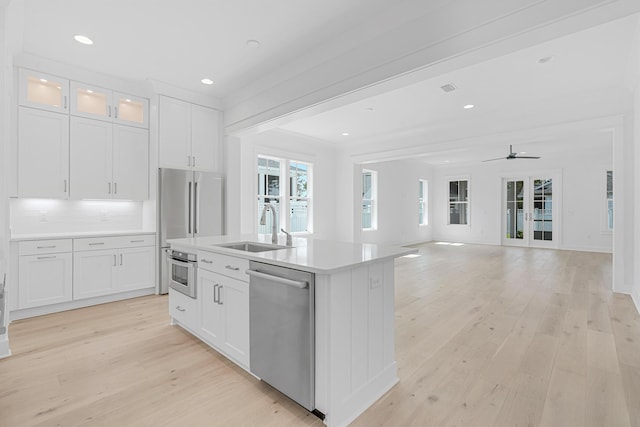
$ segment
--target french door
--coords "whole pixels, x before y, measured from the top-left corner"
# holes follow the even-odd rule
[[[503,231],[502,244],[507,245],[541,247],[557,247],[557,230],[556,209],[554,201],[554,178],[550,176],[546,177],[530,177],[503,178],[503,196],[502,201]]]

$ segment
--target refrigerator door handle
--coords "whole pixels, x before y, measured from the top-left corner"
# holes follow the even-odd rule
[[[199,214],[198,193],[198,183],[196,180],[194,183],[194,234],[198,234],[199,224]]]
[[[192,232],[192,183],[193,182],[189,181],[188,188],[188,233],[191,234]]]

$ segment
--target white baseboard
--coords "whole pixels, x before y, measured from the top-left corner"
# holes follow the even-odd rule
[[[633,301],[637,311],[639,315],[640,313],[640,286],[636,286],[636,288],[631,294],[632,301]]]
[[[4,334],[0,339],[0,359],[8,357],[12,354],[9,347],[8,334]]]
[[[38,316],[69,310],[128,299],[143,296],[155,294],[156,290],[154,285],[154,287],[131,291],[91,298],[84,299],[62,303],[24,309],[14,310],[9,313],[11,321]]]

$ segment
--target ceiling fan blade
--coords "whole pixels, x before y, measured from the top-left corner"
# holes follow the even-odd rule
[[[542,157],[536,156],[517,156],[513,158],[520,159],[539,159]]]
[[[499,157],[501,158],[497,158],[484,160],[481,162],[487,162],[491,161],[502,160],[507,159],[507,157]]]

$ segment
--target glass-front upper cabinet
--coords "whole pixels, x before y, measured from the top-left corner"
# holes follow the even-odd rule
[[[148,128],[148,100],[143,98],[133,96],[111,91],[111,90],[89,85],[83,83],[71,81],[71,114],[77,116],[134,126]]]
[[[66,113],[69,109],[69,80],[55,76],[23,68],[19,69],[19,85],[18,92],[19,104],[23,106],[31,107],[50,111]]]
[[[149,102],[147,99],[124,94],[116,92],[113,92],[114,117],[112,121],[122,124],[141,127],[144,128],[148,128],[148,122]]]

